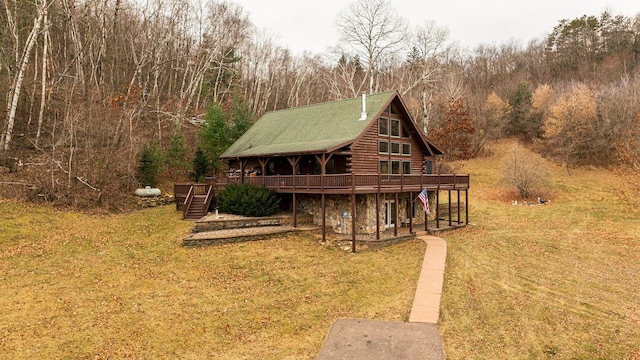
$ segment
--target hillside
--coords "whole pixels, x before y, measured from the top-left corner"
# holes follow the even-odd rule
[[[511,141],[488,145],[494,156],[455,164],[461,173],[467,171],[472,174],[470,221],[476,225],[445,234],[449,247],[442,306],[441,329],[448,359],[485,358],[545,358],[571,359],[578,358],[637,359],[640,355],[640,305],[637,298],[640,285],[640,213],[638,189],[630,185],[629,179],[605,170],[587,169],[573,170],[570,176],[564,168],[550,164],[551,182],[546,191],[552,200],[551,205],[513,206],[511,192],[499,183],[500,158],[512,147]]]

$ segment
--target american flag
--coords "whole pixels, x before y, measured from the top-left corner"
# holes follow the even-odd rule
[[[423,189],[419,195],[418,194],[418,199],[422,202],[423,206],[423,209],[426,214],[429,214],[430,212],[428,198],[428,194],[426,189]]]

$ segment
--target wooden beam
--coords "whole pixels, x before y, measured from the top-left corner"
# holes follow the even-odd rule
[[[413,225],[412,220],[414,213],[413,215],[414,210],[414,206],[412,192],[409,192],[408,204],[409,224],[409,233],[412,234],[413,234]]]
[[[325,199],[325,195],[326,194],[322,193],[321,198],[322,218],[322,241],[325,242],[326,240],[326,216]]]
[[[394,223],[395,221],[394,228],[394,236],[397,237],[398,235],[398,215],[399,209],[398,192],[394,193],[395,208],[394,215]]]
[[[461,214],[460,205],[460,191],[458,188],[457,193],[457,221],[459,225],[461,223],[460,218],[460,212]]]
[[[379,192],[375,194],[376,198],[376,240],[380,240],[380,216],[379,212],[380,208],[380,194]]]
[[[295,191],[292,195],[293,199],[293,227],[296,228],[297,226],[297,213],[296,198],[296,194]]]
[[[469,222],[468,209],[468,189],[465,189],[465,223],[467,226]]]
[[[438,229],[440,228],[439,223],[439,219],[440,215],[439,210],[439,190],[437,190],[436,193],[436,229]]]
[[[351,197],[352,225],[352,253],[356,253],[356,194],[352,192]]]
[[[450,228],[452,225],[452,220],[451,195],[451,190],[448,190],[448,224]]]

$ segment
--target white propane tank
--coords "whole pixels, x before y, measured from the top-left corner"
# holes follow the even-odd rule
[[[150,186],[146,186],[144,189],[140,188],[135,190],[135,195],[136,195],[140,197],[148,197],[158,196],[162,195],[160,189],[156,188],[151,188]]]

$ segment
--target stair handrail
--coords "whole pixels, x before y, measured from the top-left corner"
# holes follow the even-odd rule
[[[194,188],[193,183],[190,187],[189,192],[188,192],[184,202],[183,211],[183,219],[187,218],[186,217],[186,214],[193,200],[194,194]]]
[[[208,188],[205,200],[204,201],[205,207],[204,205],[205,212],[205,216],[208,211],[212,200],[214,196],[214,190],[213,192],[214,187],[212,185],[208,185],[207,184]]]

